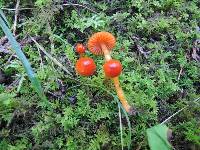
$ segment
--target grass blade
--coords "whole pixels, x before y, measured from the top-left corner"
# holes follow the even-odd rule
[[[117,96],[116,98],[116,96],[112,94],[113,98],[114,96],[115,102],[116,100],[118,104],[122,110],[126,118],[128,125],[129,130],[128,134],[129,138],[128,146],[128,150],[130,150],[131,142],[132,133],[131,132],[131,124],[129,119],[128,114],[124,108],[123,107],[118,98]]]
[[[121,116],[121,108],[119,104],[118,103],[119,112],[119,116],[120,128],[121,142],[121,144],[122,150],[124,149],[123,146],[124,148],[123,144],[124,146],[123,141],[123,128]]]
[[[2,10],[0,8],[0,16],[6,24],[9,28],[9,24]]]
[[[7,37],[10,43],[12,48],[15,52],[22,63],[25,70],[35,90],[43,101],[44,99],[46,103],[47,101],[47,100],[44,94],[40,83],[36,77],[34,72],[28,60],[22,51],[20,46],[19,44],[14,37],[7,25],[5,16],[1,10],[0,11],[0,25],[3,31]]]
[[[129,132],[128,133],[129,138],[128,145],[128,150],[130,150],[131,144],[131,139],[132,135],[131,130],[131,125],[128,114],[124,108],[123,107],[120,101],[117,96],[116,96],[107,90],[103,88],[98,86],[90,85],[92,87],[97,87],[106,92],[114,98],[114,99],[118,104],[118,105],[122,110],[122,111],[124,114],[126,118],[128,125]]]

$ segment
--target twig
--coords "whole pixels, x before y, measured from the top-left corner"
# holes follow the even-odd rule
[[[44,68],[43,59],[40,49],[37,47],[38,52],[40,57],[40,67],[43,71],[44,73]]]
[[[89,10],[90,11],[97,14],[97,12],[90,8],[84,5],[80,4],[75,4],[71,3],[69,4],[62,4],[62,6],[75,6],[82,7]],[[18,11],[31,10],[37,9],[35,8],[19,8]],[[16,11],[16,8],[1,8],[2,10],[11,11]]]
[[[13,27],[13,33],[15,36],[16,33],[17,23],[19,11],[19,8],[20,0],[17,0],[15,11],[15,18],[14,23],[12,29]]]
[[[11,11],[16,11],[16,8],[1,8],[2,10]],[[32,10],[37,8],[19,8],[18,11],[28,10]]]
[[[161,124],[163,124],[167,122],[173,117],[185,109],[190,105],[188,103],[186,106],[179,110],[175,113],[163,121]],[[200,97],[191,102],[195,102],[194,103],[198,101],[200,98]]]
[[[34,42],[39,49],[50,59],[57,65],[67,73],[72,76],[72,75],[68,70],[68,69],[63,66],[58,60],[53,57],[48,53],[47,53],[43,47],[33,38],[30,36],[32,40],[33,42],[34,40]]]
[[[22,75],[17,88],[17,92],[18,94],[22,86],[23,82],[25,79],[24,74],[22,74]]]
[[[22,46],[22,47],[26,45],[27,44],[29,44],[34,43],[30,37],[28,36],[25,37],[25,38],[20,41],[20,46]],[[36,37],[31,37],[33,38],[37,41],[44,40],[48,38],[46,37],[34,36]]]
[[[62,6],[76,6],[85,8],[94,13],[98,13],[97,12],[90,8],[84,5],[80,4],[76,4],[70,3],[72,4],[62,4]],[[1,8],[2,10],[11,11],[16,11],[16,8]],[[35,8],[21,8],[19,9],[18,10],[18,11],[31,10],[37,9]]]
[[[57,38],[59,40],[63,43],[65,44],[63,45],[67,45],[69,43],[67,42],[59,36],[55,34],[52,34],[52,35],[53,38]],[[69,66],[70,64],[71,68],[75,68],[74,67],[71,62],[67,55],[68,54],[64,54],[66,55],[67,62]]]
[[[181,76],[183,71],[183,67],[182,66],[179,72],[179,74],[177,80],[180,80],[180,76]]]
[[[97,12],[86,6],[81,4],[77,4],[72,3],[68,4],[63,4],[63,6],[75,6],[82,7],[89,10],[90,11],[97,14]]]
[[[10,54],[13,55],[13,56],[13,57],[17,57],[14,53],[14,55],[13,54],[13,51],[12,53],[10,43],[8,43],[7,37],[2,37],[0,40],[0,53],[9,54]],[[33,43],[33,42],[30,37],[26,38],[23,39],[19,42],[21,47],[26,46],[24,45],[29,44]],[[35,36],[36,37],[32,37],[36,40],[45,40],[46,38],[47,37],[43,37]],[[15,36],[16,39],[20,38],[19,37],[19,35]]]

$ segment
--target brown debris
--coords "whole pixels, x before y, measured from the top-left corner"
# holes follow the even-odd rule
[[[139,40],[140,40],[138,37],[134,36],[132,38],[133,42],[134,41],[136,48],[139,52],[141,54],[146,58],[148,58],[148,56],[150,53],[150,51],[145,51],[143,47],[139,44]]]
[[[200,54],[199,56],[200,52],[200,40],[196,40],[194,43],[194,47],[192,49],[192,58],[198,62],[200,62]]]

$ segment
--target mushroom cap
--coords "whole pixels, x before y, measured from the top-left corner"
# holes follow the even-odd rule
[[[103,66],[104,72],[107,78],[108,77],[113,78],[119,76],[121,74],[122,70],[122,66],[120,62],[120,61],[112,59],[106,62],[105,63]]]
[[[96,70],[96,65],[93,59],[88,57],[83,57],[79,59],[76,63],[75,68],[77,73],[83,76],[89,76],[93,75]]]
[[[92,53],[96,55],[103,55],[103,52],[101,48],[101,44],[104,44],[108,49],[110,51],[114,48],[116,41],[115,37],[110,33],[109,32],[101,31],[103,32],[98,32],[92,35],[89,39],[88,44],[88,48],[91,52]]]
[[[79,43],[77,44],[76,44],[75,48],[77,53],[82,54],[84,54],[86,49],[84,45],[80,43]]]

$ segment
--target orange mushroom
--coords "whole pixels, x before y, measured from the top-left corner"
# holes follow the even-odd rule
[[[93,75],[96,70],[96,65],[93,59],[88,57],[81,57],[76,63],[75,68],[77,73],[82,76],[89,76]]]
[[[80,43],[79,43],[77,44],[76,44],[75,48],[76,52],[81,56],[79,57],[83,57],[85,53],[86,49],[84,45]]]
[[[132,115],[136,113],[135,112],[133,108],[129,105],[124,95],[124,93],[120,85],[118,77],[121,72],[122,71],[116,71],[116,69],[120,70],[119,68],[111,67],[109,68],[110,65],[114,66],[117,64],[113,65],[112,59],[110,53],[111,51],[114,47],[116,42],[115,38],[111,33],[103,31],[104,32],[98,32],[91,36],[88,42],[88,48],[93,54],[98,55],[102,55],[104,54],[106,62],[104,65],[104,70],[107,77],[111,77],[114,83],[116,90],[118,96],[124,108],[128,113]],[[118,73],[113,73],[115,72],[117,72]],[[108,63],[112,62],[111,63],[111,64]],[[113,72],[112,71],[113,69]]]
[[[120,62],[120,61],[112,59],[108,61],[103,65],[104,72],[106,76],[106,77],[111,78],[112,78],[116,77],[120,75],[122,71],[122,66]]]
[[[88,42],[88,48],[93,54],[98,55],[102,55],[104,54],[106,61],[110,60],[111,59],[110,52],[114,47],[116,42],[115,38],[111,33],[107,32],[99,32],[95,33],[92,37],[91,36]]]

